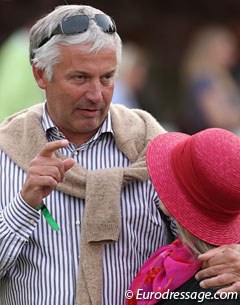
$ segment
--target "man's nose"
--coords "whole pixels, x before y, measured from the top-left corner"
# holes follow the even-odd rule
[[[89,82],[87,90],[85,94],[86,99],[96,102],[101,102],[102,100],[102,86],[100,81],[99,80],[95,81],[97,80]]]

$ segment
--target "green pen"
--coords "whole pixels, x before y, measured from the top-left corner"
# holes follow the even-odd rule
[[[40,210],[41,210],[42,215],[43,215],[47,222],[51,227],[53,230],[58,231],[59,231],[59,227],[57,223],[53,218],[51,214],[44,203],[43,201],[42,204],[38,207],[35,209]]]

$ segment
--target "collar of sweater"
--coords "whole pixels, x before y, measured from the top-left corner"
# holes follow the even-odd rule
[[[142,110],[135,109],[131,110],[121,105],[111,105],[110,109],[113,129],[117,146],[128,158],[131,164],[129,168],[139,170],[136,176],[136,170],[134,177],[130,176],[126,177],[126,181],[134,179],[146,180],[148,176],[146,169],[145,158],[146,149],[149,141],[159,134],[165,132],[156,120],[148,113]],[[47,142],[46,136],[41,124],[41,117],[44,104],[38,104],[17,113],[4,120],[0,127],[0,148],[20,167],[27,172],[28,168],[30,162]],[[81,188],[82,184],[85,186],[85,177],[81,180],[81,175],[85,176],[86,171],[80,166],[76,164],[72,169],[67,172],[64,182],[59,184],[58,189],[68,194],[83,198],[85,197],[85,191]],[[80,184],[81,191],[71,190],[72,184],[77,179],[79,179],[78,188]],[[56,152],[56,156],[60,158],[66,158],[62,155]]]

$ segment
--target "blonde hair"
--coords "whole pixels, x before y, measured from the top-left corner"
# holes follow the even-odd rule
[[[179,237],[183,244],[187,244],[193,251],[196,256],[197,256],[206,252],[209,250],[210,250],[217,247],[217,246],[210,244],[200,239],[192,234],[181,225],[175,220],[175,222],[177,226],[179,234]]]
[[[216,48],[216,44],[221,44],[224,42],[229,45],[236,46],[237,40],[234,34],[231,30],[220,25],[214,25],[210,26],[207,26],[203,28],[196,33],[193,38],[182,62],[182,74],[183,78],[190,78],[201,73],[207,72],[208,70],[219,72],[220,67],[216,55],[215,57]]]

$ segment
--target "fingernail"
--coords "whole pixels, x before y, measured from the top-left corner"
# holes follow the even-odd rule
[[[206,288],[204,281],[201,281],[199,284],[201,288]]]

